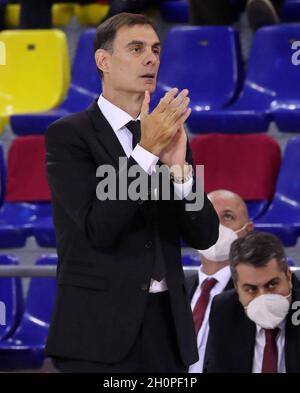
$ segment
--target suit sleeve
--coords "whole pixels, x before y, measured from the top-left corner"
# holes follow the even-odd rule
[[[183,239],[190,246],[197,249],[205,249],[210,247],[217,242],[219,231],[219,220],[214,208],[204,191],[202,190],[196,177],[194,176],[192,191],[196,196],[193,200],[189,200],[188,197],[174,203],[178,204],[177,209],[179,222]],[[193,211],[187,211],[187,205],[194,204],[195,207],[199,196],[199,192],[202,193],[203,199],[203,205],[201,209],[197,209]],[[189,164],[193,165],[191,150],[189,144],[187,144],[187,151],[186,160]]]
[[[138,201],[134,201],[127,198],[127,200],[99,200],[96,195],[96,188],[100,180],[96,178],[96,166],[91,156],[90,150],[85,141],[79,134],[73,124],[66,121],[59,121],[51,125],[48,129],[46,135],[46,170],[49,185],[53,196],[64,209],[69,216],[82,231],[94,247],[112,247],[118,239],[119,235],[125,230],[138,208]],[[133,158],[129,158],[124,166],[120,168],[117,174],[117,178],[126,174],[132,165],[136,164]],[[128,186],[134,179],[133,177],[128,179]]]

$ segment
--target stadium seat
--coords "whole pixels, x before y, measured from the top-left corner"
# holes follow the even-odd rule
[[[281,19],[287,21],[299,21],[300,19],[300,0],[285,0],[282,7],[280,14],[281,14]]]
[[[163,18],[166,22],[177,23],[183,23],[187,24],[189,21],[189,4],[188,0],[174,0],[170,1],[162,1],[160,4],[160,11]]]
[[[188,254],[184,254],[183,256],[182,254],[182,265],[185,266],[197,266],[199,267],[201,263],[199,257],[200,256]]]
[[[17,138],[13,141],[8,157],[8,170],[6,191],[4,203],[0,210],[0,248],[17,247],[23,247],[28,236],[37,236],[36,240],[40,242],[44,235],[45,238],[41,245],[55,246],[50,201],[50,192],[46,178],[45,169],[45,153],[44,136],[27,136]]]
[[[25,304],[23,316],[19,327],[11,337],[0,342],[0,369],[4,370],[15,369],[32,369],[41,367],[44,359],[44,350],[54,303],[56,287],[56,281],[54,277],[37,277],[31,279]],[[39,266],[48,265],[56,265],[58,258],[54,255],[42,256],[35,264]]]
[[[69,64],[66,37],[63,32],[54,29],[52,30],[7,30],[0,33],[0,39],[6,46],[6,66],[0,68],[0,83],[1,87],[0,108],[0,116],[5,125],[8,121],[9,116],[15,113],[37,112],[51,109],[58,105],[63,99],[66,93],[69,82]]]
[[[290,47],[292,40],[299,39],[300,35],[299,25],[282,25],[270,26],[261,28],[256,32],[251,49],[246,76],[243,89],[237,100],[231,105],[225,108],[219,110],[203,111],[200,117],[197,132],[200,133],[217,132],[240,133],[265,132],[268,128],[270,122],[273,118],[272,111],[279,106],[282,100],[286,105],[288,96],[292,98],[299,92],[299,73],[300,68],[294,67],[291,62],[292,51]],[[284,78],[278,77],[285,74]]]
[[[74,4],[70,3],[54,3],[52,6],[52,22],[54,26],[66,26],[69,22],[74,13]],[[5,26],[10,28],[14,28],[19,26],[20,22],[20,16],[21,8],[20,4],[8,4],[6,8],[5,17]]]
[[[71,81],[67,95],[65,99],[61,105],[53,110],[41,113],[34,113],[11,116],[10,123],[15,134],[19,135],[40,134],[44,134],[49,125],[56,120],[71,113],[83,110],[98,96],[101,91],[101,82],[99,74],[97,72],[94,60],[93,42],[95,33],[95,29],[87,29],[81,36],[77,48],[74,61],[72,66]]]
[[[296,50],[299,52],[300,46],[292,49],[292,43],[296,41],[300,43],[300,24],[288,24],[277,26],[269,29],[266,33],[266,47],[273,45],[273,58],[277,59],[273,68],[273,73],[277,75],[284,75],[284,78],[276,78],[277,94],[272,103],[272,111],[275,122],[280,131],[285,132],[300,132],[300,100],[299,96],[300,84],[300,64],[293,64],[293,53],[300,60],[300,55],[297,55]]]
[[[95,26],[99,25],[102,20],[107,14],[109,9],[109,5],[107,4],[101,4],[97,3],[99,4],[88,4],[84,5],[76,4],[75,7],[74,12],[79,22],[82,26]]]
[[[156,91],[152,98],[151,105],[152,107],[156,106],[160,98],[172,87],[185,88],[189,88],[190,105],[192,112],[187,122],[189,127],[192,132],[196,132],[198,128],[199,115],[204,111],[214,108],[222,108],[234,99],[240,87],[241,71],[241,63],[240,48],[237,33],[233,28],[220,26],[216,27],[195,27],[188,26],[184,27],[175,27],[169,32],[166,38],[162,54],[161,63]]]
[[[300,178],[299,174],[300,160],[300,137],[294,137],[289,140],[285,150],[279,174],[274,197],[267,211],[258,219],[254,221],[255,227],[258,230],[270,232],[276,235],[281,239],[285,246],[293,246],[297,243],[297,238],[300,234]]]
[[[23,297],[22,290],[21,279],[17,277],[0,277],[0,341],[10,336],[15,330],[20,323],[21,317],[23,310]],[[8,255],[0,255],[0,266],[13,266],[18,265],[18,261],[15,257]]]
[[[245,200],[250,208],[249,213],[251,220],[262,214],[272,199],[274,192],[281,159],[280,154],[280,148],[276,141],[267,135],[260,134],[238,135],[214,134],[195,136],[191,141],[191,146],[195,165],[204,165],[204,183],[206,192],[210,192],[218,189],[226,189],[237,193]]]
[[[293,258],[288,256],[287,258],[288,266],[292,267],[290,266],[296,266],[296,264]]]

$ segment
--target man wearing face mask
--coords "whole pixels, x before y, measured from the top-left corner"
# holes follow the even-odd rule
[[[209,326],[208,322],[211,303],[214,296],[222,292],[233,288],[229,265],[229,253],[232,242],[238,238],[244,236],[249,232],[253,230],[253,224],[249,220],[247,206],[240,196],[228,190],[217,190],[208,194],[208,197],[212,203],[218,215],[221,224],[219,228],[219,239],[215,245],[206,250],[199,250],[201,262],[200,270],[186,279],[187,287],[191,301],[191,305],[193,312],[193,316],[197,337],[197,341],[199,360],[189,368],[189,373],[201,373],[203,370],[203,364],[207,340],[209,332]]]
[[[205,359],[205,371],[211,373],[283,373],[300,372],[300,326],[296,318],[291,318],[298,308],[293,310],[292,303],[300,300],[300,284],[296,278],[289,269],[283,247],[279,239],[270,234],[261,232],[253,232],[242,238],[238,239],[232,244],[230,254],[230,267],[235,289],[219,295],[215,297],[212,303],[209,322],[210,326],[210,331]]]

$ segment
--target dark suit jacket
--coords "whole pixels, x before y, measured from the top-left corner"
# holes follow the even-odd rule
[[[238,298],[236,290],[231,290],[216,296],[213,301],[210,314],[210,332],[207,345],[205,365],[205,371],[209,373],[251,373],[252,369],[255,345],[256,329],[255,323],[248,318]],[[285,343],[285,355],[286,369],[287,373],[300,372],[300,325],[296,326],[291,323],[291,316],[294,311],[290,310],[286,320]],[[293,278],[292,302],[300,299],[300,283],[294,275]]]
[[[112,363],[122,360],[131,348],[138,334],[144,315],[154,260],[154,236],[152,228],[148,223],[146,211],[148,202],[127,200],[98,200],[95,191],[99,181],[96,177],[96,167],[105,164],[113,165],[118,171],[118,157],[126,156],[114,132],[102,114],[95,101],[87,110],[59,120],[49,127],[46,134],[47,174],[52,194],[53,214],[57,242],[58,262],[58,291],[46,349],[47,355]],[[187,365],[196,361],[198,356],[190,307],[184,284],[184,276],[181,263],[180,236],[193,247],[204,249],[214,244],[218,236],[218,218],[206,195],[203,210],[192,212],[185,211],[185,201],[157,201],[158,225],[162,248],[166,263],[166,276],[179,347],[183,362]],[[135,162],[131,156],[127,161],[128,168],[121,168],[117,175],[125,174]],[[135,179],[129,177],[128,184]]]

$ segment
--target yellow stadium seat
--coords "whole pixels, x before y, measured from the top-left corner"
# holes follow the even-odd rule
[[[52,109],[61,103],[67,91],[70,79],[70,68],[66,36],[63,32],[55,29],[47,30],[7,30],[0,33],[0,39],[4,44],[6,48],[6,65],[0,67],[0,122],[2,126],[6,125],[11,114],[43,111]]]
[[[54,26],[65,26],[69,23],[71,18],[74,14],[74,4],[70,3],[62,3],[60,4],[53,4],[52,9],[52,22]]]
[[[18,4],[10,4],[6,6],[5,17],[5,26],[10,28],[19,26],[20,20],[20,12],[21,6]]]
[[[76,4],[74,8],[74,12],[79,22],[82,26],[95,26],[99,24],[103,18],[107,15],[109,8],[109,6],[105,4],[92,4],[82,5]]]
[[[74,4],[70,3],[54,3],[52,6],[52,22],[54,26],[65,26],[69,23],[71,18],[74,14]],[[10,28],[14,27],[18,27],[20,23],[20,14],[21,6],[18,4],[11,4],[6,6],[5,19],[5,26]]]

